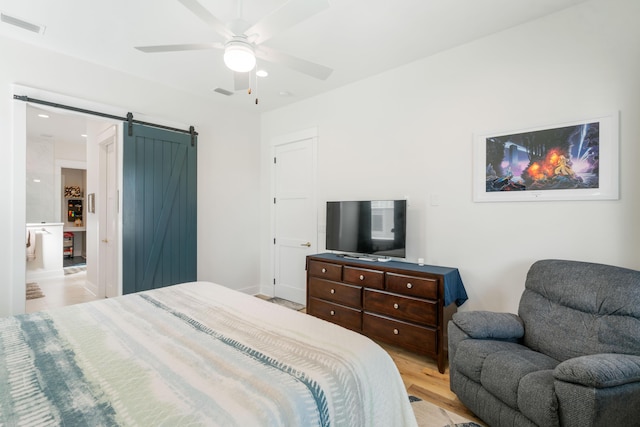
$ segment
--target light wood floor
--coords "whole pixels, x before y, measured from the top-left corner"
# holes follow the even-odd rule
[[[447,367],[444,374],[439,373],[435,361],[428,357],[415,354],[399,348],[380,343],[393,359],[402,377],[408,393],[476,422],[481,425],[485,425],[466,408],[449,388],[449,371]],[[99,299],[84,287],[86,280],[86,273],[82,272],[67,276],[63,279],[45,281],[38,283],[46,297],[27,301],[26,306],[27,313],[85,302],[93,301]],[[257,297],[268,298],[258,294]]]
[[[454,393],[449,389],[449,370],[448,365],[443,374],[438,371],[436,362],[432,359],[428,357],[415,354],[402,349],[381,343],[379,343],[390,355],[394,361],[401,375],[408,393],[457,414],[467,418],[483,426],[486,425],[461,403]]]
[[[86,272],[80,272],[75,274],[65,275],[63,278],[42,280],[37,282],[45,297],[30,300],[26,300],[25,308],[25,312],[28,313],[80,303],[92,301],[98,299],[95,295],[86,288]]]

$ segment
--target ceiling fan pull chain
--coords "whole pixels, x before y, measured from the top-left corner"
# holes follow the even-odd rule
[[[256,66],[253,71],[255,83],[255,91],[256,93],[255,104],[258,105],[258,81],[257,70],[257,66]]]

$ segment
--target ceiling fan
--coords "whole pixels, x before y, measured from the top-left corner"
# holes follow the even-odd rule
[[[256,57],[268,62],[281,64],[289,68],[321,80],[325,80],[329,77],[333,70],[327,67],[295,57],[267,47],[261,44],[277,34],[329,7],[328,0],[290,0],[252,26],[248,26],[246,22],[242,20],[242,1],[238,0],[238,19],[227,25],[218,19],[196,0],[177,0],[182,4],[210,27],[224,38],[224,42],[199,43],[147,46],[135,46],[137,50],[147,53],[169,52],[216,49],[224,50],[224,60],[227,67],[234,71],[234,90],[240,90],[249,88],[250,72],[255,67]]]

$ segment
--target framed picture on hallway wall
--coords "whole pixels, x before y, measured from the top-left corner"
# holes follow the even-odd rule
[[[572,200],[614,200],[619,198],[619,159],[618,112],[607,116],[517,130],[498,131],[475,134],[473,144],[473,198],[475,202],[543,201]]]

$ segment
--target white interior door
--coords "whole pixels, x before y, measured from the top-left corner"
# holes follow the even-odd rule
[[[304,304],[306,303],[306,289],[305,256],[317,252],[317,215],[315,197],[315,137],[299,139],[293,136],[290,141],[283,140],[281,144],[274,146],[274,296]]]
[[[102,294],[107,297],[114,297],[120,295],[118,275],[118,255],[118,196],[116,126],[112,126],[99,137],[100,151],[100,191],[97,198],[98,211],[100,220],[99,227],[99,261],[98,265],[99,289]]]

